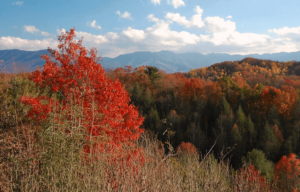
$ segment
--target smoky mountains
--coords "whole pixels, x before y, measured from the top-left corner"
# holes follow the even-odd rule
[[[130,65],[134,68],[140,66],[146,65],[150,66],[154,66],[169,73],[178,72],[187,72],[193,69],[205,67],[217,63],[225,61],[234,61],[241,60],[247,57],[252,57],[252,58],[268,60],[279,61],[300,61],[300,52],[283,53],[265,54],[233,55],[216,53],[206,54],[206,55],[199,53],[176,53],[169,51],[162,51],[158,52],[136,52],[128,54],[124,54],[114,58],[102,57],[101,65],[107,70],[112,69],[119,67],[124,67]],[[0,61],[2,70],[9,72],[13,72],[14,68],[21,69],[25,71],[34,71],[38,67],[42,67],[45,62],[40,56],[50,53],[46,50],[34,51],[26,51],[14,49],[12,50],[0,50]]]

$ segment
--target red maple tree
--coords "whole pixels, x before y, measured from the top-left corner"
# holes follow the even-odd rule
[[[130,98],[128,94],[117,79],[113,81],[106,78],[104,70],[99,63],[100,59],[97,56],[97,52],[94,48],[90,50],[82,46],[82,39],[76,41],[75,28],[67,32],[63,33],[58,39],[60,43],[57,50],[49,49],[50,55],[40,56],[46,61],[41,72],[39,69],[34,72],[31,79],[42,88],[51,88],[47,96],[31,98],[27,97],[22,97],[21,102],[33,106],[27,116],[36,120],[43,120],[47,118],[51,112],[55,115],[54,121],[59,124],[66,120],[70,123],[68,133],[73,131],[74,127],[82,126],[88,133],[86,137],[89,140],[95,140],[97,146],[103,146],[103,142],[99,142],[99,138],[105,139],[107,145],[120,147],[124,144],[132,145],[134,141],[138,139],[140,135],[144,130],[140,128],[144,118],[140,116],[136,107],[129,104]],[[90,147],[86,147],[86,152],[90,152]],[[56,99],[50,96],[56,94]]]

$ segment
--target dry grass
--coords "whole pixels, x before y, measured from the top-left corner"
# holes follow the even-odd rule
[[[34,129],[29,127],[20,127],[16,129],[16,135],[10,132],[2,133],[1,152],[1,167],[0,171],[1,191],[230,191],[230,180],[229,165],[225,163],[219,163],[211,156],[204,161],[200,162],[198,157],[187,156],[178,158],[171,155],[165,156],[162,150],[160,142],[144,134],[137,145],[143,148],[143,154],[147,160],[144,164],[133,159],[128,166],[127,161],[119,161],[116,164],[111,161],[105,161],[102,159],[111,159],[109,154],[93,154],[93,161],[88,163],[84,162],[80,155],[82,146],[67,138],[67,136],[58,132],[45,135],[44,141],[38,141],[47,145],[47,147],[37,143],[34,137]],[[51,135],[58,138],[52,140],[53,143],[49,143]]]

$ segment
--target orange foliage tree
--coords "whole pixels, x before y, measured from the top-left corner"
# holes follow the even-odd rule
[[[270,109],[272,105],[275,105],[278,110],[279,113],[284,115],[286,118],[290,118],[290,114],[293,108],[297,102],[299,97],[297,92],[294,87],[286,85],[282,85],[284,86],[281,86],[281,89],[277,89],[271,86],[265,86],[262,93],[262,104],[263,108],[262,113],[266,113],[268,109]]]
[[[299,97],[297,92],[294,87],[287,85],[282,85],[280,91],[281,89],[281,95],[280,93],[278,112],[281,114],[286,114],[284,115],[288,118],[290,118],[290,114],[297,102]]]

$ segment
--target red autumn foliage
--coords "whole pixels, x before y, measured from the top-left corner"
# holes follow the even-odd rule
[[[300,161],[295,154],[291,153],[288,157],[284,156],[280,159],[280,160],[276,165],[274,169],[274,173],[275,173],[274,177],[274,181],[276,182],[278,188],[282,191],[291,191],[296,189],[300,184],[299,176],[300,174]]]
[[[185,80],[185,84],[183,88],[183,92],[182,93],[184,97],[186,97],[187,100],[191,100],[194,96],[199,96],[201,94],[205,84],[206,84],[204,80],[200,80],[199,78],[193,78],[191,79],[187,79]]]
[[[288,85],[292,86],[296,86],[297,82],[296,84],[296,81],[289,78],[286,78],[285,80],[285,84]]]
[[[233,188],[233,191],[236,192],[250,191],[257,192],[266,191],[270,191],[270,187],[265,178],[266,177],[261,176],[258,170],[255,170],[255,167],[251,164],[241,169],[237,172],[237,173],[235,177]]]
[[[94,49],[89,50],[82,46],[82,40],[76,41],[75,29],[71,29],[70,32],[63,33],[59,38],[60,43],[58,46],[59,51],[55,50],[49,50],[51,56],[46,55],[41,57],[46,60],[42,71],[38,70],[33,73],[32,80],[43,88],[49,87],[51,91],[50,95],[56,93],[60,99],[59,103],[49,96],[40,97],[34,98],[22,97],[21,101],[26,104],[33,106],[28,116],[34,119],[45,119],[52,110],[51,108],[56,104],[57,108],[53,108],[53,112],[61,115],[54,119],[57,123],[61,123],[64,119],[71,123],[80,119],[82,125],[88,132],[87,140],[92,140],[99,141],[99,137],[107,139],[108,145],[121,147],[124,144],[132,145],[134,141],[138,139],[140,135],[144,130],[140,128],[144,117],[140,117],[138,111],[135,106],[129,105],[130,99],[128,94],[117,79],[113,81],[106,78],[105,71],[98,62],[97,55],[97,51]],[[73,125],[70,125],[70,131],[72,131]],[[89,147],[87,147],[85,152],[89,152]],[[104,145],[97,142],[96,145]],[[62,114],[64,118],[60,118]]]

